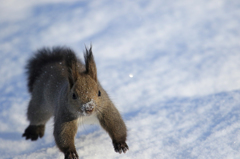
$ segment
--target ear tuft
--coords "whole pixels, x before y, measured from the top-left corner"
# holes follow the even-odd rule
[[[76,82],[79,75],[79,73],[77,67],[77,63],[78,61],[76,55],[73,53],[68,53],[65,59],[65,63],[67,67],[68,71],[68,76],[70,87],[71,88],[72,88],[75,82]]]
[[[86,70],[86,74],[90,75],[97,83],[97,70],[96,66],[92,52],[92,47],[91,45],[89,50],[85,47],[86,50],[85,51],[84,55]]]

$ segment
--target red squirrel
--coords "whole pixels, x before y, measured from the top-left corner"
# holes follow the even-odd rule
[[[127,134],[127,128],[119,112],[116,108],[106,92],[102,87],[97,78],[97,70],[92,51],[92,47],[86,50],[84,54],[85,65],[77,58],[75,53],[71,49],[64,47],[56,47],[52,49],[46,48],[38,50],[34,56],[30,58],[26,66],[28,78],[28,89],[31,95],[31,99],[28,106],[27,113],[27,118],[30,122],[23,135],[26,139],[30,139],[33,141],[44,136],[45,125],[52,116],[54,117],[54,136],[56,144],[60,151],[64,153],[66,159],[79,159],[74,142],[78,127],[78,119],[83,118],[92,117],[97,119],[104,130],[108,133],[112,140],[115,151],[119,153],[125,152],[129,149],[126,142]]]

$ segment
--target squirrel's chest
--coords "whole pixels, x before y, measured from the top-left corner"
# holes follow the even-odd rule
[[[79,125],[86,124],[91,124],[89,125],[94,124],[99,124],[99,119],[98,121],[97,115],[98,114],[94,113],[89,116],[82,116],[78,118],[78,123]]]

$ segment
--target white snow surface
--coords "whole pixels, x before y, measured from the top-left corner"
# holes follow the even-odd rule
[[[0,158],[7,159],[13,158],[18,159],[40,159],[65,158],[55,145],[53,135],[53,120],[48,121],[44,138],[34,142],[25,139],[21,137],[25,129],[29,124],[26,117],[26,111],[30,96],[27,90],[26,83],[25,64],[34,51],[42,47],[67,46],[72,48],[81,59],[84,48],[92,43],[98,71],[98,78],[120,111],[128,129],[127,143],[130,150],[125,154],[115,154],[110,138],[106,132],[98,126],[84,124],[79,127],[75,142],[77,151],[81,159],[123,158],[136,159],[240,159],[240,0],[183,0],[179,1],[167,0],[112,1],[108,0],[89,1],[65,0],[45,0],[41,1],[21,0],[0,0],[0,93]],[[130,73],[135,77],[129,77]]]

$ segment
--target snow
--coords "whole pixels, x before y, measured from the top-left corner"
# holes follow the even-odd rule
[[[13,158],[17,159],[28,158],[65,158],[55,145],[53,135],[53,120],[48,121],[44,138],[34,142],[24,140],[21,136],[28,124],[26,117],[26,111],[30,96],[27,91],[26,85],[25,66],[27,59],[38,49],[44,46],[49,47],[61,45],[71,47],[82,59],[85,46],[93,45],[93,51],[98,71],[98,78],[116,105],[123,117],[128,129],[128,139],[129,151],[125,154],[119,154],[115,153],[109,136],[98,126],[84,124],[79,128],[75,143],[80,158],[134,158],[139,159],[168,158],[231,159],[236,159],[240,158],[240,47],[240,0],[196,0],[166,1],[162,0],[116,1],[105,0],[93,1],[60,0],[36,1],[25,0],[19,1],[15,0],[5,1],[1,0],[0,13],[0,150],[1,159]]]
[[[96,106],[93,99],[91,99],[91,101],[86,103],[81,106],[81,111],[82,111],[81,115],[85,116],[90,115],[86,112],[90,111],[91,112],[94,108]]]

